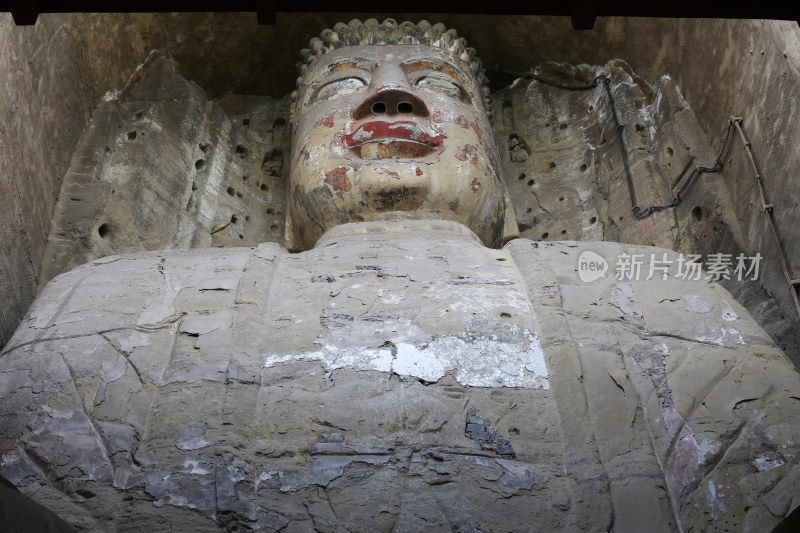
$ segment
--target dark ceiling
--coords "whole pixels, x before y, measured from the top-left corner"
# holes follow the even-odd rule
[[[367,12],[377,10],[401,10],[406,13],[440,13],[561,16],[570,17],[574,29],[591,29],[598,16],[654,17],[661,18],[718,18],[794,20],[800,22],[800,5],[796,2],[707,2],[687,0],[650,1],[616,0],[535,0],[524,2],[494,2],[470,3],[463,1],[441,0],[433,5],[430,1],[408,0],[393,4],[382,4],[373,0],[350,0],[346,2],[335,2],[328,0],[307,1],[275,0],[194,0],[190,2],[167,0],[0,0],[0,12],[11,12],[17,25],[30,25],[35,23],[40,13],[117,13],[250,12],[256,14],[259,24],[274,24],[279,13]]]

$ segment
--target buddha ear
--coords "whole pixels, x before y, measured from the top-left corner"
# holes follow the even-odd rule
[[[502,239],[502,243],[505,244],[511,240],[518,238],[520,236],[514,208],[509,195],[508,188],[506,188],[504,194],[505,205],[504,222],[504,226]]]

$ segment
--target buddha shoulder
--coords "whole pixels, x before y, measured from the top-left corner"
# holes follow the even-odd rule
[[[131,328],[153,330],[173,327],[183,315],[194,309],[211,313],[235,304],[238,287],[243,283],[257,284],[257,278],[269,276],[276,259],[287,252],[275,243],[265,243],[255,248],[217,248],[145,252],[106,257],[91,261],[56,277],[46,285],[30,309],[25,319],[6,347],[5,352],[41,340],[85,336]]]

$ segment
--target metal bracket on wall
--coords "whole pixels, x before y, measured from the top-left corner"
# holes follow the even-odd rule
[[[798,300],[798,286],[800,286],[800,279],[795,279],[792,275],[788,261],[776,225],[774,217],[774,205],[768,201],[761,173],[760,173],[752,151],[752,145],[742,129],[743,117],[739,117],[731,116],[728,123],[735,128],[743,144],[743,148],[751,165],[759,190],[762,206],[762,212],[765,214],[772,233],[781,263],[781,266],[793,300],[798,317],[800,317],[800,303]]]

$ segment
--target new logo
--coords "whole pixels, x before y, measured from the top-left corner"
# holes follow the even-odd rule
[[[604,277],[609,267],[608,263],[603,257],[592,251],[586,250],[579,255],[578,262],[578,273],[581,281],[588,283]]]

